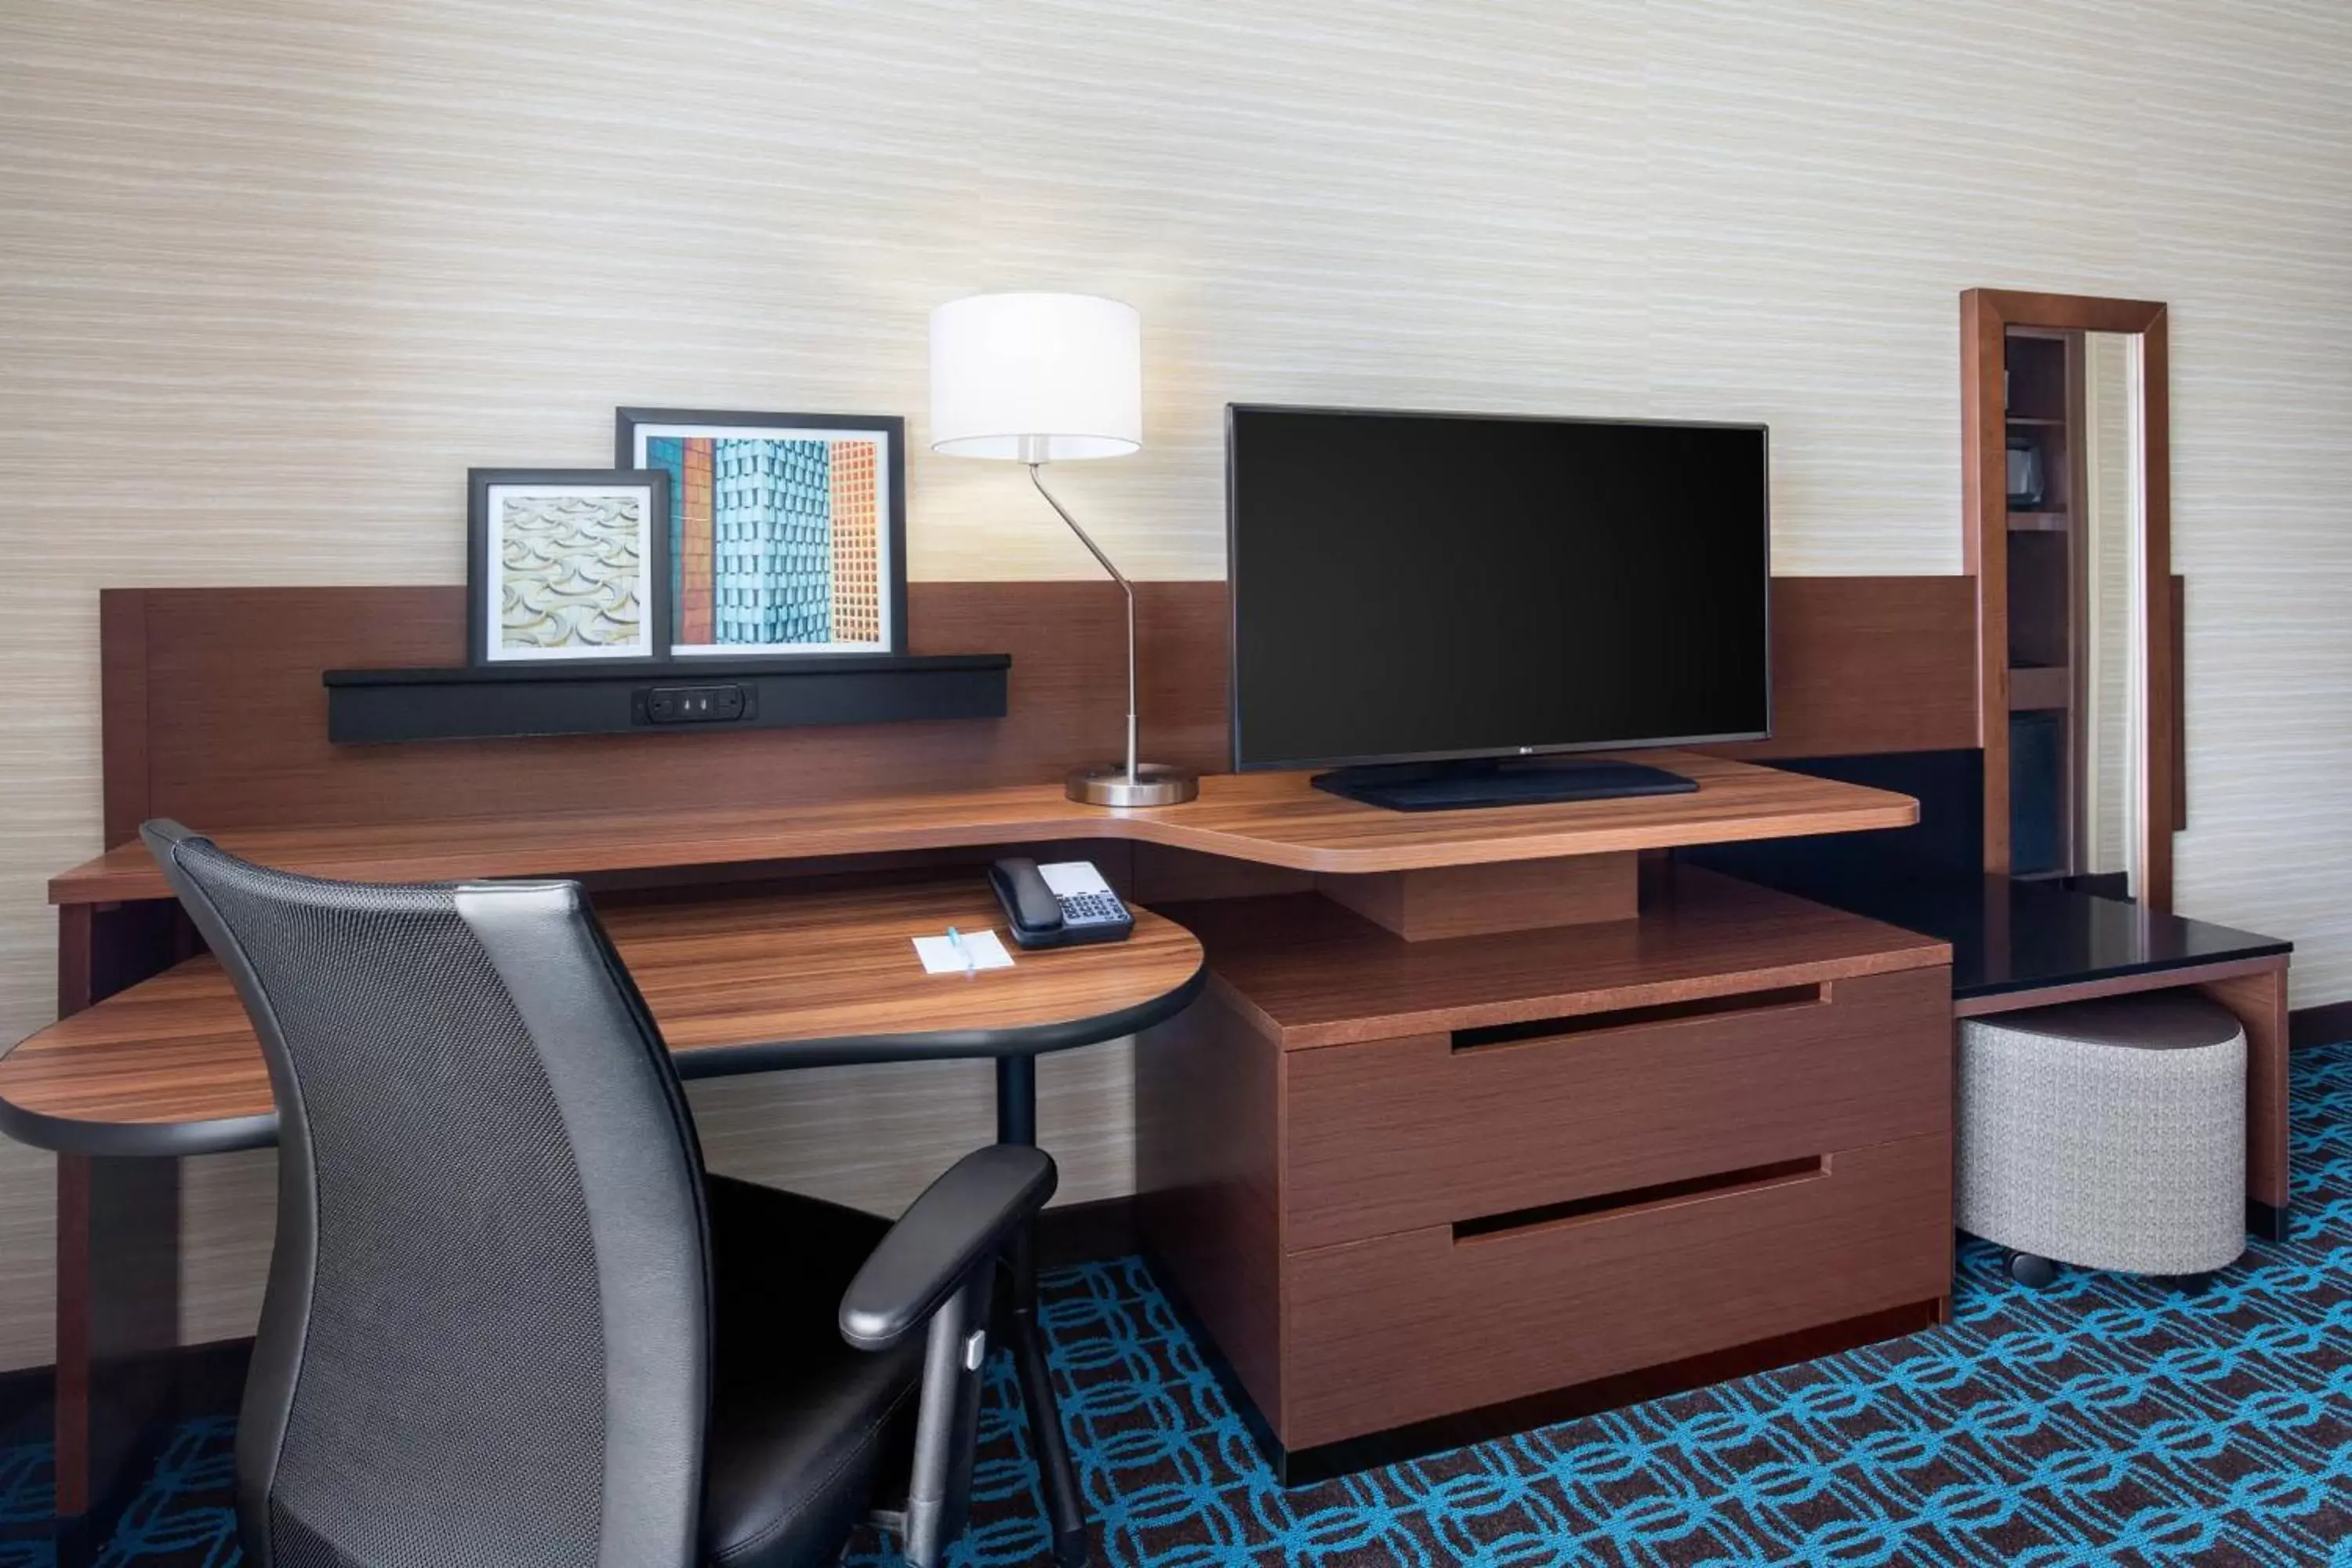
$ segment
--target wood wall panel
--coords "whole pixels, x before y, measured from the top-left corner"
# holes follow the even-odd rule
[[[135,813],[127,789],[110,800],[110,835],[127,839],[141,816],[173,816],[199,827],[418,820],[529,811],[557,813],[693,803],[718,805],[822,800],[1048,779],[1123,745],[1123,608],[1109,583],[910,584],[908,617],[912,652],[1012,652],[1008,717],[998,721],[357,746],[329,745],[320,671],[331,668],[435,666],[463,662],[464,594],[457,587],[124,590],[104,594],[109,672],[107,727],[132,758],[132,711],[146,714],[146,791]],[[1145,709],[1145,748],[1160,758],[1213,770],[1223,754],[1210,742],[1223,728],[1222,584],[1150,584],[1156,638],[1182,645],[1155,680]],[[117,645],[143,646],[143,665]]]
[[[148,743],[152,717],[148,704],[148,680],[151,660],[146,633],[149,595],[144,593],[101,592],[100,598],[103,817],[105,838],[109,846],[129,839],[146,815],[150,790]]]
[[[463,591],[455,587],[127,589],[102,594],[105,728],[109,740],[108,836],[121,843],[145,816],[172,816],[201,828],[417,820],[506,813],[813,801],[1046,780],[1121,744],[1123,633],[1119,594],[1108,582],[910,584],[910,646],[916,653],[1012,652],[1008,715],[998,721],[354,746],[328,744],[321,669],[445,665],[462,660]],[[1972,743],[1969,651],[1973,613],[1965,578],[1777,578],[1772,585],[1776,737],[1717,751],[1748,758],[1944,748]],[[1227,762],[1226,596],[1223,583],[1153,583],[1141,585],[1143,748],[1147,755],[1214,772]]]
[[[1978,744],[1974,651],[1976,635],[1974,584],[1960,575],[1906,577],[1778,577],[1771,586],[1774,733],[1769,741],[1705,748],[1746,760],[1969,748]]]

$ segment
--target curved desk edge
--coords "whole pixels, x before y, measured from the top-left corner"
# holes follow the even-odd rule
[[[1204,957],[1182,984],[1150,1001],[1095,1016],[1041,1026],[930,1031],[698,1047],[672,1053],[670,1060],[683,1081],[843,1065],[988,1058],[1037,1055],[1097,1044],[1139,1032],[1181,1012],[1199,994],[1207,979]],[[201,1121],[120,1122],[63,1118],[24,1109],[0,1097],[0,1134],[50,1152],[104,1157],[179,1157],[273,1147],[278,1140],[278,1113]]]
[[[61,1118],[26,1110],[0,1098],[0,1133],[20,1143],[53,1153],[116,1158],[178,1157],[273,1147],[278,1140],[278,1118],[274,1110],[263,1115],[184,1122],[110,1122]]]
[[[1199,994],[1206,981],[1205,958],[1184,983],[1151,1001],[1082,1019],[1019,1028],[952,1030],[700,1047],[672,1056],[682,1081],[831,1066],[1030,1057],[1097,1044],[1135,1034],[1178,1014]]]

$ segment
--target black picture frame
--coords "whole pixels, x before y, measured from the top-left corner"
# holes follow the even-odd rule
[[[878,522],[881,551],[877,584],[882,614],[881,637],[871,642],[824,645],[682,643],[679,605],[669,603],[670,654],[687,659],[709,657],[790,660],[880,653],[901,655],[907,653],[906,464],[904,417],[893,415],[808,414],[638,407],[615,409],[615,468],[636,471],[643,463],[641,439],[664,435],[725,437],[753,430],[868,431],[881,437],[885,451],[877,465],[884,492]],[[684,497],[673,489],[669,506],[682,505]]]
[[[568,665],[628,666],[657,664],[667,660],[671,637],[668,546],[669,485],[667,473],[658,470],[518,469],[477,468],[467,470],[467,662],[472,667],[510,669]],[[491,512],[494,498],[501,489],[642,491],[644,528],[641,553],[643,646],[617,651],[593,646],[520,652],[494,644],[503,608],[503,571],[491,552],[496,537]]]

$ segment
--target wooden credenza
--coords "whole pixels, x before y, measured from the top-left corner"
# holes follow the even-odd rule
[[[1137,1090],[1140,1215],[1157,1272],[1207,1334],[1289,1479],[1348,1468],[1314,1462],[1376,1434],[1399,1438],[1468,1414],[1845,1323],[1864,1340],[1941,1316],[1949,1290],[1951,1239],[1949,951],[1941,942],[1702,871],[1650,867],[1640,918],[1412,942],[1313,893],[1190,904],[1171,911],[1202,939],[1212,978],[1200,1001],[1139,1042]]]

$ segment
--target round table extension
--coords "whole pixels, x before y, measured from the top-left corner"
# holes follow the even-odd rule
[[[1024,1058],[1126,1037],[1181,1011],[1202,984],[1201,944],[1182,927],[1139,908],[1127,942],[1017,952],[1013,966],[966,975],[924,973],[910,938],[1002,927],[994,897],[974,878],[803,890],[725,891],[598,900],[598,911],[660,1028],[680,1078],[692,1079],[855,1062]],[[227,976],[209,956],[196,956],[31,1035],[0,1058],[0,1134],[54,1152],[111,1157],[181,1156],[274,1145],[278,1124],[261,1050]]]

